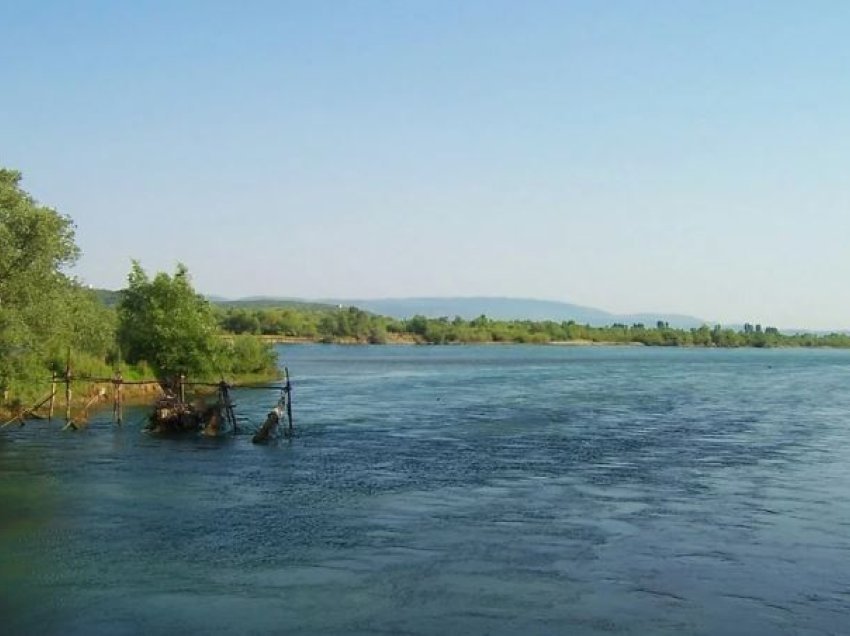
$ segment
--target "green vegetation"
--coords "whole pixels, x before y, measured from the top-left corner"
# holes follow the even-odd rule
[[[173,277],[161,272],[151,280],[139,263],[134,261],[130,272],[128,289],[122,291],[117,309],[118,317],[117,337],[122,351],[131,365],[145,362],[151,365],[159,377],[171,377],[182,374],[198,379],[215,379],[224,375],[273,374],[276,367],[276,359],[270,347],[250,338],[222,339],[212,307],[208,301],[194,291],[190,282],[187,268],[180,263]]]
[[[196,379],[270,377],[277,373],[275,355],[269,346],[250,338],[222,338],[214,311],[207,302],[193,291],[186,268],[181,265],[173,277],[158,273],[151,281],[138,263],[133,263],[128,289],[116,294],[90,291],[64,272],[79,256],[72,219],[38,203],[20,187],[21,173],[0,168],[0,409],[29,404],[48,391],[51,372],[63,372],[70,352],[75,377],[107,377],[112,375],[121,351],[131,366],[122,366],[125,379],[161,378],[184,372]]]
[[[50,371],[63,368],[69,346],[76,354],[75,362],[85,369],[100,369],[114,342],[115,317],[94,296],[62,271],[75,262],[79,254],[74,238],[74,227],[70,218],[37,203],[20,186],[21,174],[15,171],[0,169],[0,391],[27,400],[40,390],[38,383],[50,377]]]
[[[133,261],[128,288],[122,292],[118,307],[118,341],[127,361],[132,364],[147,361],[161,378],[181,374],[206,377],[215,374],[219,355],[215,333],[216,325],[209,303],[192,290],[186,267],[179,264],[173,277],[161,272],[151,280],[138,262]]]
[[[563,342],[638,344],[654,346],[745,347],[850,347],[850,335],[836,333],[825,335],[801,334],[782,334],[776,328],[747,324],[739,331],[719,326],[690,329],[677,329],[660,322],[653,326],[616,324],[605,327],[593,327],[569,321],[496,321],[483,316],[470,320],[415,316],[404,321],[372,314],[353,307],[346,308],[321,309],[217,307],[217,316],[222,329],[232,334],[251,334],[329,342],[381,343],[402,341],[433,344],[478,343],[530,343],[541,344]]]

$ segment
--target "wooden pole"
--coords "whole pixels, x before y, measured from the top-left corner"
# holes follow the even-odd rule
[[[115,399],[113,415],[114,421],[119,425],[121,425],[123,421],[123,378],[121,370],[121,349],[119,345],[117,349],[116,370],[115,383],[114,387],[115,391]]]
[[[70,349],[69,347],[65,373],[65,399],[66,403],[65,416],[66,422],[71,423],[71,402],[72,394],[71,383],[72,375],[71,368]]]
[[[117,422],[120,426],[123,421],[123,378],[120,370],[117,375],[117,383],[118,381],[117,390]]]
[[[220,400],[223,404],[225,417],[227,421],[232,427],[232,432],[236,433],[237,424],[235,414],[233,407],[234,406],[230,398],[229,387],[223,379],[219,385],[219,390]]]
[[[51,395],[50,400],[48,417],[48,421],[52,421],[54,413],[56,392],[57,375],[55,369],[52,373],[51,386]]]
[[[284,367],[286,383],[285,385],[286,405],[286,410],[288,422],[288,432],[291,437],[293,431],[292,410],[292,391],[288,368],[289,367]]]
[[[180,402],[185,404],[185,375],[181,373],[179,377],[179,392]]]
[[[113,423],[121,423],[120,403],[122,376],[119,370],[116,373],[112,381],[113,389]]]

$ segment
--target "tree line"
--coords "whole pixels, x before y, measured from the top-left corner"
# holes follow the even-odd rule
[[[642,324],[614,324],[601,328],[569,321],[493,320],[483,315],[471,320],[455,317],[428,318],[420,315],[405,319],[396,319],[370,313],[354,307],[324,309],[224,307],[218,306],[216,312],[222,330],[234,334],[248,334],[300,338],[322,342],[354,342],[380,344],[400,340],[427,344],[514,343],[543,344],[562,342],[583,342],[626,344],[636,343],[651,346],[745,347],[837,347],[850,348],[850,335],[838,333],[824,334],[783,334],[775,327],[746,323],[739,331],[718,325],[687,329],[670,327],[665,321],[649,326]]]

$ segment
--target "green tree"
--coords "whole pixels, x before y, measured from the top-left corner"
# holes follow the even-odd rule
[[[405,330],[416,335],[424,336],[428,327],[428,319],[424,316],[420,315],[416,315],[406,321]]]
[[[57,349],[71,344],[72,326],[66,315],[75,308],[74,296],[81,291],[77,283],[64,274],[63,269],[75,261],[80,253],[74,241],[74,227],[70,218],[38,203],[20,187],[21,173],[0,168],[0,388],[19,389],[44,376],[50,357]]]
[[[242,308],[232,308],[227,310],[225,315],[221,322],[222,327],[227,331],[236,334],[251,333],[249,334],[259,333],[260,329],[260,321],[255,313]]]
[[[276,358],[273,351],[257,338],[249,335],[242,335],[234,338],[232,342],[225,345],[228,349],[229,359],[233,361],[229,366],[228,371],[239,375],[250,374],[261,374],[276,366]]]
[[[133,261],[128,280],[128,288],[124,290],[118,308],[118,339],[123,353],[129,363],[145,361],[163,378],[182,373],[198,377],[212,377],[224,371],[220,357],[223,349],[216,335],[216,321],[211,305],[193,290],[185,264],[179,264],[173,276],[160,272],[151,280],[137,261]]]

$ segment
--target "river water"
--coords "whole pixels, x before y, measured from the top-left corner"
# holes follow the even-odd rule
[[[256,447],[247,434],[218,440],[155,438],[140,431],[144,411],[131,411],[123,428],[96,417],[88,429],[73,434],[41,422],[0,432],[0,630],[5,634],[171,634],[175,633],[412,634],[842,634],[850,631],[850,351],[728,350],[532,346],[376,347],[300,345],[279,349],[293,374],[296,438]],[[237,391],[237,410],[245,428],[257,427],[278,398],[273,391]]]

